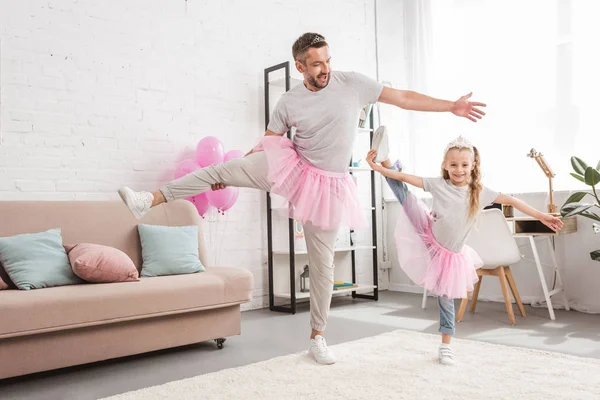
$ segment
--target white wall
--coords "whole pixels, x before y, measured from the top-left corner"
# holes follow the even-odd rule
[[[0,136],[0,199],[5,200],[66,200],[117,199],[116,189],[125,184],[137,189],[153,190],[172,178],[176,161],[193,151],[199,139],[210,134],[219,137],[227,150],[251,148],[264,132],[263,89],[263,69],[291,59],[291,45],[298,36],[308,30],[325,34],[331,47],[333,67],[342,70],[355,70],[375,77],[373,0],[299,1],[194,1],[124,0],[119,2],[62,0],[28,1],[0,0]],[[227,228],[222,230],[220,264],[242,266],[255,274],[254,307],[263,307],[267,284],[266,267],[266,239],[264,193],[242,189],[238,202],[229,214]]]

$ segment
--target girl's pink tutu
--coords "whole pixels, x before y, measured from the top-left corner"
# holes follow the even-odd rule
[[[293,205],[293,216],[290,212],[290,218],[294,218],[303,223],[309,221],[316,226],[326,230],[336,229],[342,226],[352,229],[362,228],[367,226],[365,217],[358,200],[356,184],[349,173],[340,173],[324,171],[312,165],[300,157],[291,140],[286,137],[276,136],[266,136],[254,150],[266,152],[269,168],[268,178],[273,184],[271,192],[287,199]]]
[[[480,268],[484,263],[472,248],[466,245],[458,253],[448,250],[438,243],[432,232],[432,219],[426,206],[410,192],[401,207],[400,215],[395,231],[395,236],[400,266],[412,281],[438,296],[446,296],[451,299],[467,297],[467,291],[472,291],[475,283],[478,279],[476,269]]]

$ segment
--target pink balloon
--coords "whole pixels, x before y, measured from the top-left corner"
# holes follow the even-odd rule
[[[232,159],[243,158],[245,154],[242,151],[238,150],[231,150],[224,155],[224,160],[225,162],[230,160]]]
[[[200,216],[204,216],[205,212],[206,213],[210,206],[206,193],[202,193],[189,198],[196,208]]]
[[[224,149],[222,144],[219,139],[213,136],[205,137],[198,142],[196,149],[196,162],[202,167],[206,167],[210,165],[223,162],[224,156]]]
[[[239,192],[239,188],[235,187],[231,188],[234,189],[233,193],[228,203],[222,207],[221,211],[225,212],[226,211],[227,211],[234,205],[238,198]]]
[[[177,179],[190,173],[200,168],[200,167],[196,162],[194,159],[183,159],[177,166],[175,172],[175,178]]]
[[[234,194],[234,187],[225,187],[224,189],[206,192],[206,194],[209,204],[220,210],[229,203],[231,198]]]

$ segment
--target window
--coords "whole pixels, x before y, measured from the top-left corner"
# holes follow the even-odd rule
[[[591,0],[565,1],[530,0],[526,1],[460,0],[432,0],[416,6],[413,2],[404,1],[404,21],[416,17],[417,23],[404,24],[402,35],[405,51],[406,87],[435,97],[453,100],[470,91],[475,92],[471,100],[487,102],[485,119],[475,124],[448,114],[411,113],[407,129],[413,155],[408,171],[425,176],[439,176],[443,149],[449,141],[460,134],[467,136],[481,150],[484,183],[497,190],[509,193],[547,191],[547,180],[535,160],[526,156],[532,147],[542,153],[556,174],[555,190],[579,189],[584,185],[571,177],[570,156],[575,155],[596,166],[600,158],[600,60],[597,54],[597,40],[600,36],[600,27],[595,20],[600,10],[600,2]]]

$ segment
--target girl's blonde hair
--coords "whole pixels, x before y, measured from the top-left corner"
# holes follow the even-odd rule
[[[469,219],[475,218],[480,210],[480,194],[483,188],[481,181],[480,158],[480,154],[478,150],[475,146],[472,146],[473,160],[473,168],[471,172],[468,185],[469,187]],[[450,178],[448,171],[442,166],[442,175],[444,179],[449,180]],[[464,150],[464,149],[471,150],[469,147],[453,147],[447,150],[455,149]],[[447,151],[446,152],[445,156],[446,158]]]

